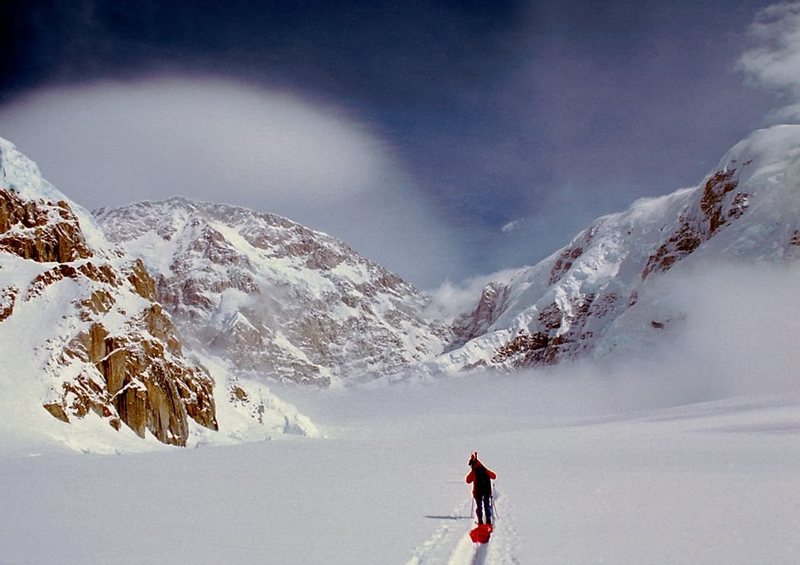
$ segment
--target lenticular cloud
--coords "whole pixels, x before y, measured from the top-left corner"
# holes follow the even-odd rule
[[[46,155],[48,175],[60,185],[68,184],[75,191],[95,191],[90,195],[113,205],[141,198],[181,192],[203,197],[218,195],[220,183],[226,184],[226,196],[235,200],[250,199],[265,192],[276,198],[333,198],[365,191],[391,162],[381,143],[363,127],[334,110],[286,92],[268,91],[228,81],[172,78],[130,83],[107,82],[85,87],[44,91],[9,108],[0,117],[3,130],[24,150],[27,143],[43,144],[41,132],[49,132],[52,151],[37,149],[40,163]],[[124,187],[127,193],[103,191],[110,186]],[[54,158],[55,148],[61,149],[61,159]]]
[[[104,82],[89,86],[43,90],[0,110],[0,132],[37,161],[46,177],[73,199],[88,208],[115,207],[144,200],[160,200],[179,195],[195,200],[227,203],[278,214],[346,241],[354,248],[420,285],[438,284],[442,265],[458,264],[457,242],[450,237],[389,146],[369,126],[339,107],[295,93],[261,88],[215,78],[161,78],[126,83]]]

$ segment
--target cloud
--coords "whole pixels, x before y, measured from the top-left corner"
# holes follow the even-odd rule
[[[518,410],[546,417],[583,418],[606,414],[631,412],[736,398],[776,398],[800,392],[800,355],[797,348],[797,337],[800,333],[800,304],[797,300],[797,287],[800,280],[800,264],[747,265],[719,263],[700,266],[689,272],[667,274],[659,288],[655,288],[660,300],[686,314],[668,330],[660,330],[657,342],[639,346],[637,350],[626,349],[624,353],[574,362],[565,362],[553,367],[522,370],[502,379],[490,372],[486,385],[495,390],[499,386],[517,387],[513,397],[519,400]]]
[[[800,331],[800,305],[796,298],[797,285],[800,280],[800,266],[796,264],[757,264],[752,266],[732,265],[707,265],[702,274],[688,276],[679,283],[687,312],[686,327],[679,347],[684,366],[688,363],[722,396],[746,395],[755,392],[776,394],[800,389],[800,379],[797,372],[800,365],[796,338]]]
[[[51,175],[62,175],[72,191],[87,192],[94,199],[118,205],[129,201],[129,195],[158,197],[169,182],[179,179],[197,183],[194,194],[220,195],[219,187],[204,181],[229,179],[228,195],[251,197],[267,190],[275,197],[297,196],[334,197],[365,191],[390,160],[377,140],[356,124],[323,109],[319,109],[287,93],[271,93],[233,83],[210,80],[163,79],[134,83],[107,82],[84,87],[43,91],[3,111],[2,125],[21,146],[26,143],[23,127],[36,132],[36,146],[49,151],[37,159],[50,162],[50,151],[58,147],[64,157],[50,163]],[[89,167],[95,177],[107,181],[106,187],[93,193],[85,187]],[[38,141],[46,131],[50,142]]]
[[[507,223],[501,228],[502,233],[507,233],[511,232],[515,230],[519,227],[520,222],[519,220],[515,220]]]
[[[744,53],[739,61],[739,67],[754,84],[774,90],[790,98],[790,102],[777,112],[777,117],[787,119],[800,119],[800,2],[786,2],[772,5],[759,12],[750,29],[750,34],[757,41],[758,45]]]
[[[668,273],[652,292],[657,293],[660,308],[679,313],[657,343],[649,345],[633,356],[630,351],[590,369],[601,379],[607,379],[626,395],[637,394],[637,401],[650,405],[680,404],[754,395],[774,395],[800,391],[800,359],[795,338],[800,332],[800,305],[796,298],[797,285],[800,280],[800,265],[758,263],[749,265],[711,262],[680,272]]]
[[[797,299],[800,264],[740,264],[707,262],[687,269],[674,268],[647,291],[652,301],[641,295],[639,302],[651,304],[642,320],[647,327],[654,311],[672,313],[670,326],[651,335],[652,341],[640,341],[644,336],[632,336],[636,343],[597,358],[588,357],[574,362],[565,361],[554,367],[527,369],[514,373],[508,377],[519,390],[520,408],[543,415],[565,417],[589,417],[601,414],[644,410],[741,397],[775,396],[800,392],[800,356],[797,349],[797,337],[800,333],[800,303]],[[444,284],[436,294],[434,303],[442,317],[471,311],[484,285],[491,280],[504,281],[514,275],[513,270],[490,277],[475,278],[460,284]],[[506,381],[490,371],[487,386],[496,387]]]
[[[444,230],[389,145],[367,126],[339,108],[289,92],[268,90],[222,79],[161,77],[129,82],[102,82],[80,87],[41,90],[0,110],[0,132],[40,165],[44,175],[72,199],[89,208],[114,207],[145,199],[158,200],[177,195],[244,206],[266,212],[276,213],[335,236],[417,284],[433,286],[441,282],[443,265],[458,265],[458,242]]]

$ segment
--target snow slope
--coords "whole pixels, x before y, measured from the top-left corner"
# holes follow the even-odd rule
[[[0,458],[0,480],[15,487],[5,493],[0,518],[4,562],[35,562],[106,563],[112,553],[115,563],[165,562],[323,564],[388,564],[661,563],[796,563],[799,558],[800,496],[800,395],[741,398],[676,407],[658,406],[639,411],[614,404],[602,385],[581,394],[584,382],[564,386],[547,379],[476,375],[425,384],[320,392],[294,390],[292,400],[324,427],[327,440],[301,439],[198,450],[98,458],[54,451],[35,457]],[[469,486],[464,483],[469,453],[475,449],[496,473],[497,528],[488,546],[473,547],[465,538],[471,526]]]
[[[700,185],[657,198],[638,200],[627,211],[599,218],[561,250],[535,266],[502,277],[487,286],[473,312],[456,321],[456,331],[464,344],[439,358],[439,367],[450,371],[482,365],[513,367],[552,364],[566,359],[641,352],[663,340],[692,313],[677,295],[665,300],[665,290],[690,273],[709,273],[722,263],[769,266],[791,263],[800,256],[800,125],[783,125],[756,131],[726,153],[715,170]]]

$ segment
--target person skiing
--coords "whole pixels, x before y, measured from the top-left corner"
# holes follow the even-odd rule
[[[492,480],[496,479],[496,474],[487,468],[479,461],[477,452],[473,452],[469,459],[468,464],[472,469],[466,477],[466,484],[473,483],[473,496],[476,503],[478,522],[479,526],[483,524],[484,509],[486,517],[486,522],[490,527],[492,524]]]

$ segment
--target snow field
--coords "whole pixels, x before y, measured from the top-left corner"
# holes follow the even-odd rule
[[[630,406],[608,405],[594,389],[582,397],[572,387],[540,383],[534,378],[475,375],[427,384],[405,384],[337,391],[275,390],[315,421],[327,439],[296,438],[203,449],[163,448],[150,453],[109,456],[80,455],[49,445],[39,457],[27,457],[20,451],[0,457],[0,478],[5,486],[0,515],[1,563],[42,563],[56,556],[62,563],[185,563],[376,564],[646,563],[796,563],[800,557],[800,474],[800,394],[716,401],[632,412]],[[474,449],[497,474],[497,527],[488,545],[475,547],[465,538],[472,527],[470,487],[464,483],[469,453]]]

